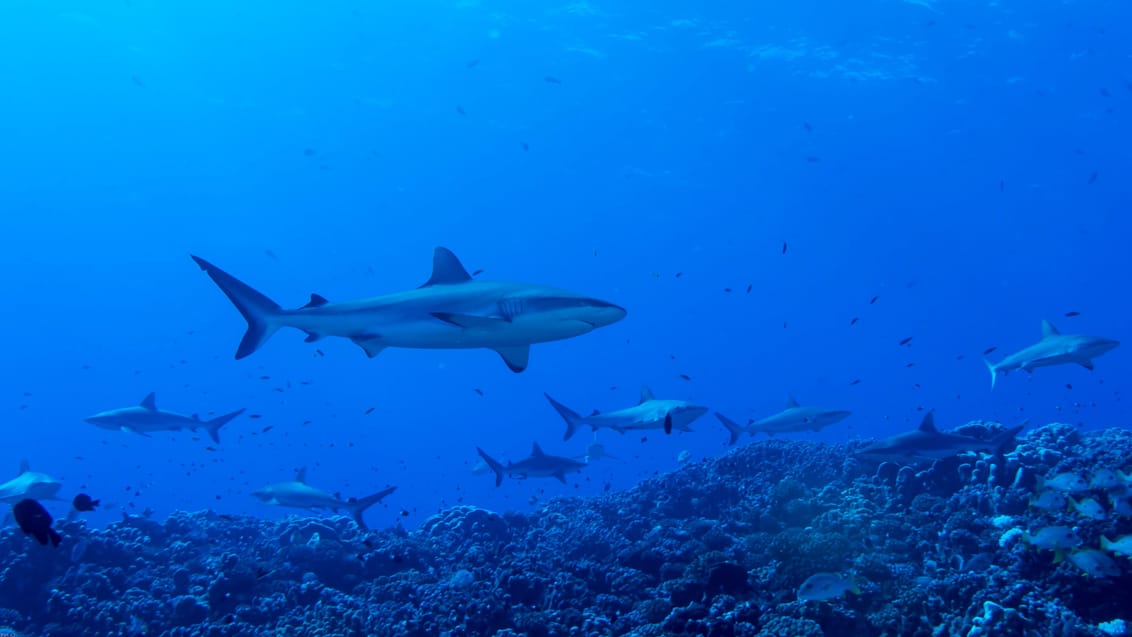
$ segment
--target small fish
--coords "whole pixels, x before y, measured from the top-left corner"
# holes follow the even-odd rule
[[[1027,533],[1023,534],[1023,541],[1030,545],[1040,549],[1058,551],[1077,547],[1081,545],[1082,541],[1073,528],[1066,526],[1048,526],[1040,529],[1034,534]]]
[[[32,536],[42,545],[46,546],[50,540],[54,547],[58,547],[63,539],[52,527],[53,518],[40,503],[32,499],[23,499],[13,506],[12,514],[20,529],[24,534]]]
[[[690,381],[691,379],[689,375],[685,374],[679,374],[680,378],[686,381]]]
[[[480,396],[484,396],[484,392],[480,389],[478,388],[474,388],[473,391]]]
[[[899,342],[899,345],[902,346],[908,345],[912,340],[914,338],[910,336],[903,339]]]
[[[1032,497],[1029,502],[1029,506],[1048,511],[1059,511],[1066,507],[1068,502],[1067,497],[1062,493],[1051,489],[1043,491],[1040,495]]]
[[[1064,314],[1064,316],[1069,317],[1073,317],[1080,316],[1081,313],[1077,311],[1069,311]]]
[[[983,351],[983,355],[988,355],[992,353],[997,350],[997,346],[993,346],[988,348]]]
[[[1102,97],[1108,98],[1112,96],[1110,91],[1106,88],[1102,87],[1098,90]]]
[[[1088,498],[1078,501],[1069,496],[1069,502],[1071,507],[1084,517],[1094,520],[1102,520],[1106,519],[1106,513],[1103,507],[1094,498]]]
[[[788,246],[786,241],[782,242],[781,254],[785,255],[787,252]]]
[[[146,88],[146,83],[137,75],[132,75],[131,80],[134,85],[140,88]]]
[[[1118,488],[1124,486],[1124,482],[1114,470],[1105,468],[1095,471],[1089,483],[1090,489],[1109,489]]]
[[[562,84],[561,80],[553,76],[544,76],[544,82],[552,84]]]
[[[746,293],[749,294],[751,293],[752,289],[752,284],[748,284],[748,285],[746,288]]]
[[[809,133],[813,133],[813,128],[811,124],[807,121],[803,121],[802,125],[803,125],[804,130]]]
[[[520,142],[520,145],[523,151],[529,151],[529,147],[528,143],[524,142]]]
[[[859,320],[859,317],[853,317],[850,322],[850,326],[852,326],[856,324]]]
[[[861,591],[852,577],[846,577],[833,573],[818,573],[806,579],[797,592],[797,599],[803,601],[819,601],[840,598],[847,592],[860,595]]]
[[[483,273],[484,271],[484,269],[478,269],[474,271],[471,276],[477,276]]]
[[[1120,537],[1115,541],[1110,540],[1105,535],[1101,535],[1100,545],[1103,550],[1125,556],[1132,560],[1132,535],[1127,535]]]
[[[874,296],[870,299],[869,304],[871,305],[876,303],[879,299],[879,294],[878,296]]]
[[[73,498],[72,505],[75,510],[81,512],[87,512],[92,511],[100,504],[100,500],[93,499],[88,494],[80,493]]]
[[[822,159],[818,156],[814,155],[809,155],[805,157],[805,161],[809,163],[820,163]]]
[[[273,429],[274,427],[273,425],[269,425],[264,427],[261,431],[261,433],[265,433]]]
[[[248,415],[249,419],[258,419],[262,418],[262,414],[252,414]]]
[[[857,385],[861,383],[861,380],[859,379],[854,379],[854,380],[850,382],[850,386],[852,386]]]
[[[1120,575],[1120,570],[1115,561],[1103,552],[1095,549],[1078,549],[1069,554],[1068,561],[1078,567],[1088,575],[1094,577],[1112,577]]]
[[[1075,493],[1088,490],[1089,488],[1088,483],[1079,474],[1072,472],[1065,472],[1048,479],[1038,478],[1038,489],[1049,488],[1054,489],[1066,493]]]
[[[456,107],[456,111],[459,115],[467,117],[467,113],[462,105],[457,105]]]
[[[1087,184],[1090,185],[1094,184],[1097,182],[1099,175],[1099,171],[1094,170],[1090,175]]]
[[[369,407],[364,413],[364,415],[368,415],[372,413],[375,409],[374,407]]]
[[[466,69],[473,69],[479,65],[480,59],[476,58],[469,61],[465,64]]]

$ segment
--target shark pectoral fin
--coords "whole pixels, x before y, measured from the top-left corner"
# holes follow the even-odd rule
[[[529,345],[518,346],[503,348],[494,348],[494,351],[500,355],[505,363],[512,372],[518,373],[523,371],[527,368],[529,361],[530,348]]]
[[[440,312],[432,312],[431,315],[435,318],[449,324],[467,329],[495,329],[509,324],[511,322],[504,319],[498,318],[456,313]]]
[[[1095,369],[1094,365],[1092,361],[1088,359],[1085,360],[1079,361],[1078,360],[1078,364],[1088,370],[1092,371]]]
[[[120,429],[125,432],[138,434],[144,437],[152,437],[150,435],[133,428],[124,426]]]
[[[324,337],[322,335],[312,332],[306,332],[307,335],[303,342],[312,343],[317,341]]]
[[[564,472],[559,472],[555,474],[554,473],[554,477],[564,484],[566,483],[566,478]]]
[[[350,338],[351,341],[363,349],[368,358],[375,358],[386,346],[382,343],[380,335],[370,335],[368,334],[355,336]]]

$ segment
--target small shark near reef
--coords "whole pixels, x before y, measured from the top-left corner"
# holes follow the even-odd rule
[[[807,406],[803,407],[792,397],[788,397],[787,406],[783,411],[746,425],[741,425],[719,413],[715,415],[730,433],[729,445],[734,445],[742,432],[746,431],[752,436],[760,432],[769,435],[810,431],[819,431],[823,428],[837,423],[851,415],[850,411]]]
[[[332,302],[314,293],[307,304],[297,309],[285,309],[241,281],[199,257],[191,257],[221,289],[247,321],[248,328],[235,354],[239,360],[253,353],[281,327],[291,327],[307,333],[307,343],[331,336],[346,338],[361,347],[371,359],[387,347],[426,349],[455,349],[484,348],[496,351],[511,370],[519,373],[528,367],[530,345],[571,338],[619,321],[626,316],[626,310],[611,303],[560,289],[531,284],[474,281],[454,254],[441,246],[434,251],[432,276],[419,288],[358,301]]]
[[[57,495],[62,485],[59,481],[45,474],[30,471],[27,460],[21,460],[18,475],[10,480],[0,485],[0,503],[13,504],[25,499],[42,500],[59,500]]]
[[[1092,359],[1110,351],[1120,345],[1119,341],[1101,337],[1060,333],[1049,321],[1042,320],[1042,338],[1038,342],[1004,358],[997,363],[984,359],[991,375],[991,387],[994,388],[998,374],[1006,375],[1017,368],[1031,373],[1035,368],[1063,364],[1078,364],[1089,370],[1095,369]]]
[[[569,440],[581,426],[589,426],[595,431],[602,428],[608,428],[622,433],[632,430],[662,429],[667,433],[671,433],[673,429],[684,431],[692,431],[688,425],[708,412],[708,408],[691,404],[684,401],[667,399],[657,400],[648,386],[642,386],[639,403],[634,406],[606,413],[595,412],[588,416],[582,416],[544,393],[546,398],[568,425],[563,440]]]
[[[536,441],[529,457],[517,462],[510,462],[505,466],[478,447],[477,452],[495,474],[496,480],[496,486],[500,486],[505,475],[523,479],[537,477],[553,477],[564,483],[566,482],[565,473],[574,472],[584,468],[586,464],[567,457],[555,456],[544,453]]]
[[[334,511],[347,510],[361,529],[367,529],[362,516],[365,510],[381,501],[397,489],[394,485],[371,495],[359,499],[351,498],[345,501],[338,494],[331,494],[306,484],[306,471],[305,467],[297,471],[295,480],[270,484],[252,494],[266,504],[310,510],[326,509]]]
[[[105,429],[128,431],[148,437],[151,432],[190,430],[194,431],[203,427],[215,443],[219,444],[219,433],[221,428],[244,412],[243,408],[207,421],[202,420],[196,415],[188,416],[158,409],[155,400],[155,393],[151,392],[138,405],[101,412],[85,419],[89,423]]]
[[[857,457],[880,461],[890,461],[906,463],[947,458],[966,452],[980,452],[995,453],[1003,451],[1013,443],[1015,437],[1023,428],[1026,423],[1004,431],[987,440],[959,434],[941,432],[935,427],[933,412],[929,410],[918,429],[873,442],[856,452]]]

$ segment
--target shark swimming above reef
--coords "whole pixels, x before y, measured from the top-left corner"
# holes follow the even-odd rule
[[[497,352],[514,373],[527,369],[531,344],[568,339],[617,322],[626,316],[625,309],[605,301],[556,288],[529,284],[473,280],[456,256],[448,248],[435,248],[431,278],[418,288],[357,301],[332,302],[314,293],[307,304],[297,309],[284,309],[269,298],[202,258],[191,256],[239,310],[249,326],[234,356],[239,360],[253,353],[283,326],[305,331],[307,343],[331,336],[346,338],[361,347],[370,359],[388,347],[424,349],[455,349],[486,348]]]
[[[391,486],[366,497],[343,499],[337,494],[331,494],[306,484],[306,467],[298,469],[294,480],[270,484],[254,492],[253,496],[265,503],[271,505],[310,510],[329,510],[334,511],[347,510],[360,528],[368,529],[362,517],[365,510],[381,501],[396,490],[396,486]]]
[[[1093,359],[1118,347],[1119,341],[1101,337],[1060,333],[1049,321],[1042,320],[1042,338],[1038,342],[1004,358],[997,363],[985,360],[991,375],[991,389],[995,387],[997,376],[1001,373],[1004,377],[1011,371],[1018,369],[1030,372],[1037,368],[1062,364],[1077,364],[1089,370],[1094,370]]]
[[[193,431],[203,427],[215,443],[219,443],[219,433],[221,428],[243,413],[246,409],[241,409],[210,420],[202,420],[196,415],[188,416],[159,409],[156,404],[155,393],[151,392],[137,405],[109,410],[98,413],[85,419],[89,423],[104,429],[119,430],[136,433],[148,437],[152,432],[189,430]]]
[[[856,452],[855,456],[876,461],[891,461],[899,463],[910,463],[947,458],[966,452],[982,452],[993,453],[1003,451],[1012,445],[1017,434],[1024,428],[1025,424],[1007,429],[987,439],[953,433],[940,432],[935,426],[933,411],[928,411],[917,429],[892,436],[869,444]]]
[[[707,413],[708,408],[673,399],[656,399],[649,386],[642,386],[638,404],[619,410],[582,416],[544,393],[546,398],[568,425],[563,440],[569,440],[581,426],[589,426],[595,431],[604,427],[622,433],[633,430],[663,429],[667,434],[675,430],[690,432],[690,423]]]
[[[785,409],[777,413],[746,425],[741,425],[719,413],[715,415],[730,433],[729,445],[734,445],[742,432],[747,431],[751,436],[761,432],[771,436],[782,433],[792,433],[808,431],[819,431],[823,428],[837,423],[851,415],[851,411],[801,405],[792,397],[788,397]]]
[[[27,460],[23,460],[20,464],[18,475],[0,485],[0,502],[7,504],[14,504],[24,499],[43,500],[58,500],[57,495],[62,486],[61,482],[43,473],[31,471]]]
[[[542,477],[554,477],[564,484],[566,473],[578,471],[587,466],[586,463],[565,457],[546,454],[536,442],[532,447],[532,452],[527,458],[504,465],[484,452],[481,448],[477,447],[477,452],[495,475],[496,481],[496,486],[501,486],[505,474],[520,479]]]

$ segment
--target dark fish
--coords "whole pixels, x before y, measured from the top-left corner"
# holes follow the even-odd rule
[[[785,255],[787,253],[788,245],[786,241],[784,241],[782,245],[781,254]]]
[[[748,581],[748,571],[741,566],[731,562],[725,562],[714,565],[709,571],[705,591],[708,596],[713,596],[719,594],[737,595],[752,589]]]
[[[313,157],[317,154],[317,150],[313,148],[308,147],[303,150],[304,156],[309,157]]]
[[[813,128],[811,124],[807,121],[803,121],[802,125],[803,125],[804,130],[809,133],[813,133]]]
[[[456,112],[462,116],[467,116],[467,114],[463,106],[461,105],[457,105],[456,108]]]
[[[991,346],[983,351],[983,356],[988,355],[993,352],[997,350],[997,346]]]
[[[908,344],[912,341],[913,337],[910,336],[903,339],[899,342],[899,346],[904,346]]]
[[[528,143],[524,142],[520,142],[521,148],[525,151],[529,151],[529,147]]]
[[[134,85],[140,88],[146,88],[145,82],[137,75],[132,75],[131,80]]]
[[[869,304],[874,304],[878,301],[879,297],[879,295],[877,296],[875,296],[870,299]]]
[[[251,419],[258,419],[262,418],[262,415],[260,414],[250,414],[248,417]]]
[[[368,415],[372,413],[375,409],[374,407],[370,407],[365,411],[365,415]]]
[[[478,275],[483,273],[485,271],[482,269],[476,269],[472,274],[472,276],[478,276]]]
[[[22,532],[26,535],[31,535],[42,545],[47,545],[49,541],[57,548],[63,538],[51,527],[53,519],[40,503],[31,499],[24,499],[13,506],[13,516]]]
[[[274,425],[269,425],[264,427],[261,431],[261,433],[265,433],[273,429]]]
[[[859,320],[859,317],[853,317],[851,320],[850,324],[851,326],[856,324]]]
[[[859,379],[854,379],[850,384],[851,386],[860,384],[861,380]]]
[[[1087,184],[1090,185],[1095,184],[1099,176],[1099,171],[1094,170],[1090,175]]]
[[[1075,317],[1080,315],[1081,313],[1077,311],[1070,311],[1065,313],[1066,318],[1067,317]]]
[[[748,284],[748,285],[746,288],[746,293],[748,293],[749,294],[752,290],[752,284]]]
[[[1066,388],[1071,390],[1073,388],[1071,383],[1066,383]]]
[[[679,374],[679,377],[686,381],[690,381],[691,379],[689,375],[685,374]]]
[[[473,391],[480,396],[484,396],[484,392],[480,389],[475,387]]]
[[[821,162],[821,158],[818,156],[812,155],[810,155],[805,157],[805,161],[809,163],[817,163]]]
[[[906,364],[906,368],[911,368],[915,366],[915,362],[911,362]]]
[[[678,272],[675,274],[675,278],[681,278],[682,276],[682,272]]]
[[[82,512],[86,512],[93,511],[100,503],[100,501],[92,499],[88,494],[80,493],[74,497],[72,503],[75,510]]]
[[[466,65],[465,65],[467,69],[472,69],[476,67],[480,62],[481,61],[477,58],[478,59],[473,59],[466,63]]]
[[[277,261],[279,260],[276,254],[270,249],[265,249],[265,255],[272,259],[273,260]]]
[[[1103,97],[1108,98],[1112,96],[1110,91],[1106,88],[1102,86],[1099,90],[1100,93]]]
[[[557,78],[552,76],[547,75],[544,79],[546,83],[555,84],[559,84],[563,83]]]

